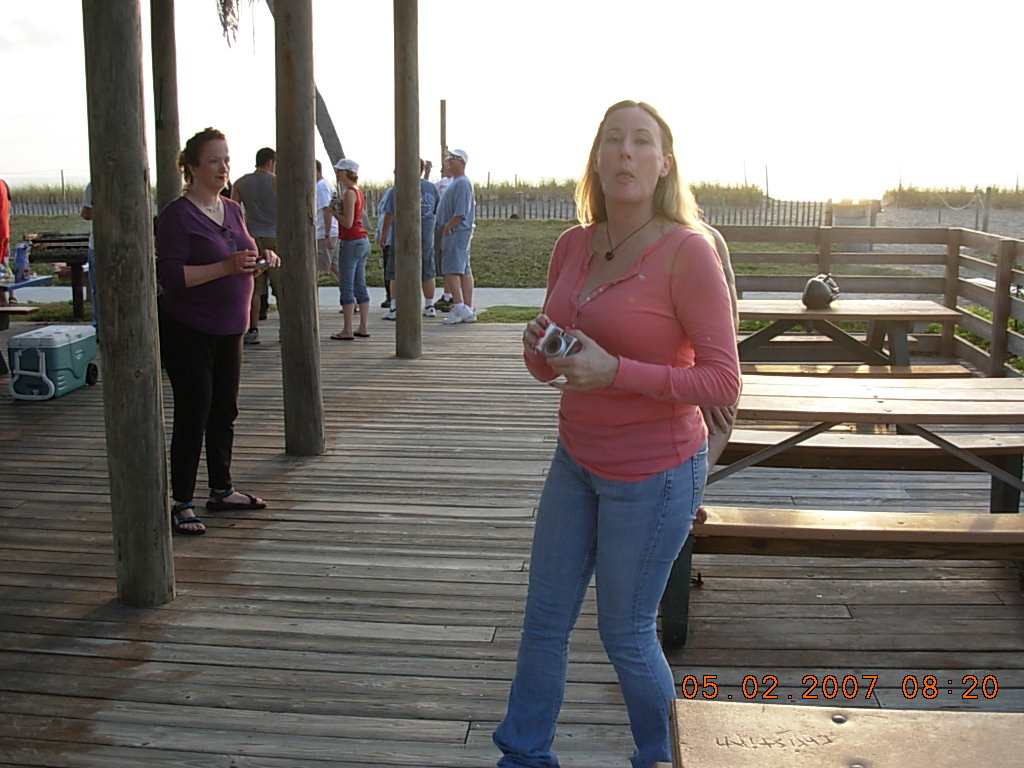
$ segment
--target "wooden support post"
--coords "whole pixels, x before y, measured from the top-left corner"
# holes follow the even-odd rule
[[[325,101],[318,88],[314,86],[315,92],[315,121],[317,126],[332,166],[344,157],[344,152]],[[333,173],[329,169],[328,176]]]
[[[832,226],[818,227],[818,274],[827,274],[831,272],[833,240]]]
[[[947,241],[944,277],[945,286],[943,303],[947,308],[957,308],[959,275],[960,249],[962,230],[958,228],[949,228],[947,232]],[[948,358],[954,356],[955,342],[955,323],[943,323],[942,328],[940,349],[943,356]]]
[[[1013,279],[1013,271],[1016,255],[1015,241],[1008,239],[1003,239],[998,242],[996,257],[996,268],[995,293],[993,298],[990,355],[989,376],[1005,376],[1009,339],[1009,326],[1011,307],[1011,294]]]
[[[276,97],[277,131],[277,243],[282,264],[280,277],[281,295],[278,299],[280,326],[286,452],[290,455],[307,456],[323,454],[325,445],[325,433],[320,364],[314,214],[315,178],[314,140],[314,97],[311,0],[280,0],[275,5]]]
[[[446,100],[442,99],[440,102],[440,152],[439,167],[442,165],[447,152],[446,133]]]
[[[421,283],[421,263],[422,245],[420,216],[418,76],[418,5],[416,0],[393,0],[394,26],[395,147],[395,235],[393,255],[396,260],[396,297],[398,312],[396,323],[396,355],[400,358],[415,358],[422,355]]]
[[[150,0],[152,61],[155,132],[155,161],[157,204],[157,212],[182,194],[182,178],[178,165],[180,143],[174,10],[174,0]]]
[[[95,240],[103,363],[104,408],[118,600],[133,607],[150,607],[164,604],[174,598],[174,576],[169,520],[156,307],[156,284],[149,171],[143,121],[141,19],[138,0],[82,0],[88,114],[94,209],[93,228]]]

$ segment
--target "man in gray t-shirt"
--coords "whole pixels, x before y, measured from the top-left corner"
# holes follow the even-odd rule
[[[243,206],[246,227],[256,242],[258,252],[262,254],[266,248],[277,253],[276,232],[276,153],[272,148],[264,147],[256,153],[256,169],[235,181],[231,191],[231,198]],[[267,269],[256,276],[254,288],[249,327],[243,338],[245,344],[260,344],[258,328],[261,298],[272,287],[275,297],[280,298],[276,270]]]

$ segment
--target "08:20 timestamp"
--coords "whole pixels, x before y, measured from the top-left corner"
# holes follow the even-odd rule
[[[993,675],[980,676],[969,674],[963,676],[958,686],[954,686],[954,680],[946,678],[946,686],[941,685],[941,680],[934,675],[905,675],[901,683],[901,692],[906,699],[936,699],[943,695],[952,696],[959,693],[962,700],[995,699],[999,689],[998,679]],[[807,700],[824,698],[830,700],[838,699],[853,700],[862,695],[866,699],[871,699],[880,675],[846,675],[841,677],[831,674],[820,677],[808,674],[803,677],[801,683],[805,688],[800,696],[786,695],[787,699],[797,698]],[[777,700],[781,698],[776,691],[780,684],[777,675],[768,674],[760,677],[750,674],[743,678],[739,689],[745,700]],[[699,697],[709,700],[720,698],[718,675],[704,675],[700,679],[695,675],[686,675],[679,683],[680,695],[686,699],[695,699]],[[726,698],[733,699],[732,695],[727,693]]]

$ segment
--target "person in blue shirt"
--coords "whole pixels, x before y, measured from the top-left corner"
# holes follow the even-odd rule
[[[434,297],[435,289],[434,232],[439,194],[434,184],[425,178],[420,178],[421,266],[421,281],[424,300],[423,315],[427,317],[435,317]],[[378,241],[384,249],[386,243],[391,252],[391,258],[385,261],[385,277],[390,295],[389,309],[382,319],[395,320],[397,316],[395,285],[396,269],[394,242],[394,203],[393,188],[389,188],[382,197],[379,209],[381,215],[378,233]],[[420,172],[423,173],[426,164],[420,159]]]
[[[470,249],[475,217],[475,203],[473,187],[465,172],[468,156],[465,150],[455,148],[445,160],[446,168],[452,180],[440,201],[437,213],[438,222],[442,229],[442,268],[445,292],[452,294],[453,302],[449,315],[442,320],[446,324],[473,323],[477,319],[472,307],[474,282],[470,262]]]

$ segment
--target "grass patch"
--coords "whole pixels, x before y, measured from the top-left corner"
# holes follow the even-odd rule
[[[533,307],[498,305],[490,307],[478,314],[478,322],[487,323],[502,323],[525,324],[540,314],[541,307]]]
[[[14,246],[23,240],[26,234],[58,233],[63,234],[87,234],[90,230],[90,224],[77,215],[53,216],[44,216],[12,214],[10,218],[11,248],[13,253]]]
[[[523,288],[543,287],[546,283],[548,263],[555,241],[573,223],[560,220],[479,220],[472,240],[472,264],[477,285],[482,287]],[[47,217],[18,215],[12,217],[12,234],[18,242],[25,232],[84,233],[89,231],[89,224],[76,215]],[[367,284],[381,288],[384,284],[380,249],[374,243],[366,268]],[[32,267],[39,275],[53,274],[52,264],[38,263]],[[330,275],[320,275],[318,285],[331,286],[338,284]]]
[[[73,318],[73,305],[71,301],[61,301],[59,302],[30,302],[30,306],[38,307],[39,311],[25,315],[11,315],[10,319],[12,323],[57,323],[62,324],[85,323],[91,323],[91,307],[87,301],[84,307],[85,317],[82,321]]]

